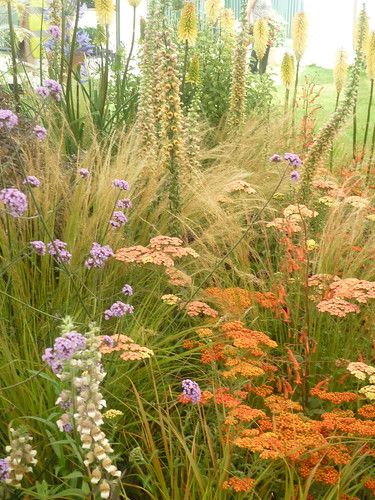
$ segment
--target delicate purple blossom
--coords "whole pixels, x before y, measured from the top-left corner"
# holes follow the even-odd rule
[[[126,296],[132,296],[133,294],[133,289],[130,284],[125,284],[123,288],[122,289],[122,293]]]
[[[195,404],[199,402],[201,398],[201,390],[198,384],[190,379],[186,379],[182,381],[182,383],[183,395],[191,400],[192,403]]]
[[[31,241],[30,244],[34,252],[41,256],[44,256],[46,253],[46,246],[44,242],[39,240],[34,240],[36,241]]]
[[[88,177],[90,173],[88,169],[84,168],[80,168],[82,169],[79,169],[79,174],[83,179],[84,177],[84,179]]]
[[[45,352],[42,357],[43,361],[47,363],[50,366],[54,373],[59,373],[61,372],[64,361],[71,359],[76,352],[84,349],[86,345],[86,341],[85,337],[76,331],[71,331],[73,332],[66,333],[62,336],[55,339],[53,348],[46,348]]]
[[[62,427],[63,431],[69,433],[73,431],[73,425],[70,423],[64,423]]]
[[[284,158],[287,162],[288,161],[291,166],[298,167],[302,165],[303,163],[299,156],[297,154],[291,153],[285,153]]]
[[[0,461],[0,482],[4,482],[5,480],[9,478],[9,465],[6,459],[1,458]]]
[[[112,186],[115,187],[116,187],[122,190],[129,190],[129,184],[127,181],[120,179],[116,179],[112,181]]]
[[[14,128],[18,123],[18,119],[17,115],[12,112],[11,110],[7,109],[0,109],[0,129],[6,126],[9,130],[10,129]]]
[[[61,30],[59,26],[55,25],[50,25],[48,28],[48,32],[53,39],[59,39],[61,36]]]
[[[84,264],[88,269],[97,268],[102,268],[107,260],[114,255],[112,248],[108,245],[102,246],[98,243],[94,242],[90,251],[90,257],[86,260]]]
[[[123,226],[127,223],[128,219],[124,213],[120,211],[114,211],[112,215],[112,218],[109,223],[114,228],[119,228]]]
[[[4,203],[6,208],[10,213],[14,217],[18,217],[23,215],[27,210],[28,205],[27,203],[27,199],[24,193],[15,188],[5,188],[0,191],[0,200]]]
[[[36,125],[33,130],[34,133],[38,140],[42,141],[43,140],[47,137],[47,132],[46,128],[40,125]]]
[[[118,301],[111,305],[111,307],[104,312],[104,316],[105,320],[109,320],[113,317],[121,317],[127,314],[132,314],[134,311],[134,307],[129,304],[126,304],[120,301]]]
[[[132,208],[132,203],[130,199],[122,199],[117,201],[116,206],[121,209],[128,209]]]
[[[111,337],[107,335],[106,335],[102,337],[102,344],[104,344],[112,348],[115,344],[115,340]]]
[[[33,176],[27,176],[23,182],[24,185],[28,185],[31,187],[39,187],[41,184],[40,180],[37,177]]]
[[[48,253],[52,256],[54,256],[57,262],[60,263],[70,263],[72,256],[70,252],[66,250],[67,246],[67,243],[60,241],[62,240],[57,239],[52,242],[48,243],[47,248],[48,246]]]
[[[57,101],[61,101],[62,93],[62,87],[59,82],[56,81],[52,79],[47,79],[43,82],[43,86],[39,86],[36,90],[39,95],[44,98],[51,97]]]
[[[273,154],[270,159],[271,162],[280,162],[282,161],[282,157],[278,154]]]
[[[298,171],[294,170],[291,173],[291,180],[294,182],[298,182],[300,179],[300,175]]]
[[[87,56],[91,56],[93,55],[95,51],[95,47],[92,43],[89,33],[86,31],[82,30],[77,33],[76,38],[77,47],[79,51],[84,53]]]

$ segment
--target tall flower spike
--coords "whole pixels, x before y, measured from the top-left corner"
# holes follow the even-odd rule
[[[4,483],[17,487],[21,487],[21,482],[25,474],[32,471],[32,466],[38,462],[35,457],[37,453],[31,446],[32,437],[29,436],[25,429],[21,428],[15,429],[11,428],[10,431],[11,438],[10,445],[6,447],[6,451],[8,454],[7,458],[5,459],[8,465],[7,475]]]
[[[231,82],[230,104],[228,118],[228,125],[233,128],[238,126],[243,122],[245,115],[245,108],[247,87],[246,83],[247,65],[246,61],[248,41],[248,27],[246,18],[243,15],[242,24],[242,28],[240,32],[237,36],[237,42],[233,62]]]
[[[371,80],[375,80],[375,32],[373,31],[372,31],[369,36],[367,46],[366,60],[367,64],[367,72],[368,76]]]
[[[348,74],[348,56],[345,50],[341,49],[337,55],[336,63],[334,69],[334,81],[336,89],[336,93],[339,95],[342,91],[346,83]]]
[[[264,57],[269,43],[270,35],[268,19],[264,18],[265,19],[257,19],[254,24],[254,49],[256,53],[260,62]]]
[[[205,12],[209,23],[214,24],[218,21],[222,8],[222,4],[221,0],[206,0],[204,6],[205,4]]]
[[[113,0],[95,0],[95,9],[97,18],[100,25],[107,25],[111,24],[112,19],[114,12],[114,7]]]
[[[362,52],[362,53],[366,51],[369,35],[369,18],[364,4],[357,21],[354,31],[354,48],[356,52]]]
[[[282,61],[281,68],[281,78],[283,83],[286,88],[290,88],[294,80],[295,74],[295,64],[293,55],[289,54],[290,53],[285,53]]]
[[[232,37],[235,33],[235,17],[232,9],[228,8],[224,8],[221,12],[220,17],[220,23],[222,31],[227,35],[232,35]]]
[[[178,29],[178,37],[181,42],[187,42],[191,46],[195,44],[197,38],[198,32],[198,24],[194,2],[188,1],[183,8],[179,22]]]
[[[191,83],[195,85],[198,85],[200,81],[200,59],[198,54],[194,54],[191,59],[188,73],[187,78],[187,82]]]
[[[294,17],[292,23],[292,34],[293,48],[295,56],[297,61],[300,62],[303,56],[306,49],[307,44],[308,30],[308,21],[305,12],[298,12]]]

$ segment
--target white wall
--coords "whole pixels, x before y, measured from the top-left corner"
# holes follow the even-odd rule
[[[351,58],[353,57],[353,33],[354,21],[357,17],[364,0],[305,0],[305,10],[309,19],[309,36],[308,47],[303,62],[305,64],[316,64],[328,68],[332,68],[335,62],[337,51],[341,48],[347,50]],[[375,0],[365,0],[368,13],[370,17],[371,28],[375,30]]]

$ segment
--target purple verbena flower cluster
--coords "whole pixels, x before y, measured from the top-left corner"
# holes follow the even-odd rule
[[[84,336],[74,330],[73,332],[66,333],[62,336],[55,339],[53,348],[46,348],[44,355],[42,357],[43,361],[47,363],[56,374],[62,372],[63,362],[72,358],[75,353],[85,348],[86,344],[86,340]]]
[[[88,177],[90,173],[88,169],[84,168],[80,168],[82,169],[79,169],[79,174],[83,179],[84,177],[84,179]]]
[[[129,184],[127,181],[120,179],[114,179],[112,182],[112,186],[115,187],[116,187],[122,190],[129,190]]]
[[[26,195],[22,192],[15,188],[5,188],[0,191],[0,201],[2,201],[7,209],[13,217],[19,217],[23,215],[27,211],[28,205]]]
[[[111,337],[107,335],[105,335],[104,337],[103,335],[101,342],[106,345],[110,347],[114,347],[115,343],[115,340]]]
[[[53,39],[59,39],[61,36],[61,30],[59,26],[55,25],[50,25],[48,28],[48,32]]]
[[[48,243],[47,247],[48,249],[48,253],[55,258],[58,263],[70,263],[72,256],[72,255],[67,249],[67,243],[64,242],[58,239],[57,239],[52,242]]]
[[[126,304],[120,301],[118,301],[111,305],[111,307],[104,312],[104,316],[105,320],[109,320],[113,317],[121,317],[128,314],[132,314],[134,312],[134,308],[131,304]]]
[[[11,110],[7,109],[0,109],[0,129],[5,127],[9,129],[11,129],[15,127],[18,123],[18,119],[17,115],[12,112]]]
[[[46,253],[46,246],[44,242],[39,240],[34,240],[36,241],[31,241],[30,244],[34,252],[41,256],[44,256]]]
[[[79,30],[76,37],[77,49],[81,52],[83,52],[86,56],[90,56],[94,55],[95,51],[95,45],[92,44],[92,41],[88,32],[84,30]]]
[[[41,184],[40,180],[37,177],[33,176],[27,176],[23,182],[24,185],[28,185],[31,187],[39,187]]]
[[[3,459],[0,459],[0,482],[2,482],[9,478],[9,465],[7,461],[7,460]]]
[[[94,242],[90,251],[90,257],[86,260],[84,264],[88,269],[97,268],[102,268],[107,260],[114,255],[112,248],[108,245],[102,246],[98,243]]]
[[[36,125],[33,130],[34,133],[38,140],[42,141],[43,140],[47,137],[47,132],[46,128],[40,125]]]
[[[278,154],[273,154],[270,159],[271,162],[280,162],[282,161],[282,157]]]
[[[201,390],[198,384],[190,379],[186,379],[182,381],[182,383],[183,395],[191,400],[192,403],[195,404],[199,402],[201,398]]]
[[[133,294],[133,289],[130,284],[125,284],[123,288],[122,289],[122,293],[126,296],[132,296]]]
[[[121,209],[128,209],[132,208],[132,203],[130,199],[122,199],[117,201],[116,206]]]
[[[114,211],[112,215],[112,219],[110,220],[109,224],[115,229],[119,228],[123,226],[127,223],[128,219],[126,215],[123,212],[119,211]]]
[[[291,176],[291,180],[294,182],[298,182],[300,179],[300,174],[297,170],[293,170],[290,175]]]
[[[41,86],[37,87],[36,91],[40,96],[44,98],[51,97],[57,101],[57,102],[61,101],[62,93],[62,87],[59,82],[56,81],[52,79],[47,79],[43,82],[43,86]]]
[[[302,161],[298,155],[294,153],[286,153],[284,154],[284,158],[287,162],[288,161],[291,166],[298,167],[302,166],[303,162]]]

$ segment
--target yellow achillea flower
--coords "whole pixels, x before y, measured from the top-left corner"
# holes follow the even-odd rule
[[[95,9],[97,18],[100,25],[108,25],[111,23],[114,11],[114,7],[113,0],[95,0]]]
[[[234,34],[235,30],[235,19],[234,14],[232,9],[228,8],[224,8],[221,12],[220,17],[221,29],[227,34]]]
[[[294,17],[292,23],[292,37],[294,53],[296,58],[298,62],[301,60],[306,48],[307,43],[308,29],[308,22],[306,14],[303,12],[298,12]]]
[[[348,71],[348,57],[346,51],[341,49],[338,53],[335,67],[334,68],[334,80],[337,94],[340,94],[344,87],[347,79]]]
[[[199,55],[196,54],[195,53],[191,59],[187,78],[187,82],[197,85],[199,84],[200,80],[200,60]]]
[[[262,60],[266,52],[270,37],[269,24],[267,19],[257,19],[254,24],[254,49],[256,53],[259,60]]]
[[[373,80],[375,79],[375,32],[371,32],[368,39],[367,52],[366,57],[367,55],[367,73],[370,79]]]
[[[198,26],[196,12],[194,3],[189,1],[185,5],[182,12],[179,23],[178,28],[178,37],[181,42],[186,42],[190,45],[194,45],[197,38],[198,32]]]
[[[111,420],[115,418],[119,417],[123,415],[123,412],[119,410],[113,409],[108,409],[103,415],[104,418],[107,419]]]
[[[210,23],[215,24],[219,18],[222,8],[222,1],[220,0],[206,0],[205,3],[205,10],[207,18]]]
[[[293,55],[289,54],[290,53],[285,53],[282,61],[281,68],[281,78],[283,83],[286,88],[290,88],[294,80],[295,76],[295,64]]]

